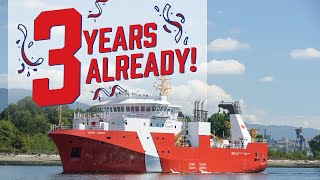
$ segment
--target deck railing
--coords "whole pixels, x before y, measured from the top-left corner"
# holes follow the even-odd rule
[[[267,143],[267,140],[262,138],[252,138],[252,142],[255,143]]]
[[[77,126],[75,125],[73,125],[69,124],[70,125],[51,125],[51,130],[59,130],[57,129],[62,130],[68,130],[73,129]]]
[[[80,129],[79,125],[72,124],[74,125],[68,124],[70,125],[51,125],[51,130],[69,130],[73,129],[78,130],[107,130],[103,128],[105,127],[103,126],[84,126],[84,129]],[[108,129],[109,130],[125,130],[124,126],[115,125],[109,124]]]

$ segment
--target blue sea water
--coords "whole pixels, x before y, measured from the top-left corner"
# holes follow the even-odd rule
[[[284,179],[288,180],[295,179],[306,179],[310,180],[315,179],[320,179],[320,168],[267,168],[264,172],[256,174],[164,174],[158,173],[136,174],[62,174],[62,166],[0,166],[0,179],[7,180],[45,180],[49,179],[58,180],[68,180],[79,179],[84,180],[88,179],[93,180],[97,179],[132,180],[130,179],[145,180],[150,179],[154,180],[158,179],[169,180],[183,179],[192,180],[194,179],[199,180],[205,179],[224,180],[263,180]]]

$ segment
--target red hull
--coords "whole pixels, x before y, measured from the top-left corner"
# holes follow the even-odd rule
[[[143,173],[147,172],[145,160],[145,153],[136,132],[117,131],[63,130],[50,131],[49,136],[54,142],[59,150],[64,172],[132,172]],[[221,172],[244,173],[254,173],[264,171],[267,165],[267,143],[249,143],[246,149],[214,148],[210,148],[210,136],[199,136],[199,147],[176,147],[174,144],[174,134],[162,133],[151,133],[153,141],[156,147],[159,156],[162,172],[212,172],[217,173]],[[72,149],[77,149],[79,152],[74,153]],[[74,157],[71,157],[72,153]]]

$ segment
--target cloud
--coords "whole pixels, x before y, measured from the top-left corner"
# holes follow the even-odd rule
[[[316,59],[316,58],[320,59],[320,51],[314,48],[307,48],[305,49],[296,49],[291,51],[290,54],[291,58],[296,59]]]
[[[200,66],[200,70],[203,71],[207,71],[208,75],[239,75],[244,73],[246,68],[245,65],[236,60],[231,59],[229,60],[213,60],[208,63],[202,63]]]
[[[296,127],[311,128],[320,129],[320,127],[319,116],[305,116],[303,119],[299,117],[293,116],[289,116],[273,117],[267,116],[263,118],[265,119],[264,123],[266,125],[287,125]]]
[[[273,77],[271,76],[265,76],[263,77],[259,79],[258,78],[258,82],[272,82],[273,81]]]
[[[213,41],[208,45],[208,51],[215,52],[223,52],[234,51],[239,50],[246,49],[250,48],[250,45],[245,43],[242,43],[237,40],[233,39],[229,37],[225,39],[220,38]]]
[[[240,34],[241,32],[240,28],[234,27],[236,28],[231,28],[229,31],[229,33],[234,34]]]
[[[55,4],[58,3],[53,1],[39,0],[25,0],[23,1],[16,1],[10,2],[10,10],[18,8],[30,9],[35,10],[40,9],[43,10],[41,11],[46,10],[60,9],[66,6],[62,6],[62,4]]]
[[[185,114],[189,115],[193,115],[194,101],[201,98],[206,100],[205,104],[206,108],[209,112],[209,116],[210,114],[218,112],[218,103],[222,101],[220,100],[229,101],[233,101],[231,95],[226,92],[220,87],[214,84],[209,85],[209,84],[200,80],[192,80],[183,84],[175,86],[172,86],[169,97],[169,98],[173,99],[169,101],[171,101],[178,105],[182,105],[182,110]]]
[[[8,75],[6,74],[0,74],[0,87],[3,88],[7,88],[8,84]]]
[[[45,7],[45,3],[44,3],[40,0],[25,0],[24,2],[24,6],[28,8],[33,8],[31,9],[36,8],[41,8]]]

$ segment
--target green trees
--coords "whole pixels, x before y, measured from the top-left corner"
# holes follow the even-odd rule
[[[268,157],[269,159],[284,160],[301,160],[312,159],[312,157],[307,156],[307,151],[301,151],[303,152],[297,151],[288,152],[288,153],[284,151],[276,150],[269,149],[268,152]]]
[[[309,145],[313,154],[314,158],[315,158],[320,160],[320,135],[315,136],[313,139],[312,139],[309,141]]]
[[[50,129],[50,124],[58,124],[58,106],[50,107],[46,107],[42,108],[36,105],[30,97],[26,97],[15,104],[10,104],[0,115],[0,152],[14,153],[57,153],[57,149],[48,137],[47,134]],[[70,124],[73,117],[73,111],[66,105],[62,107],[62,122],[65,124]]]
[[[17,128],[13,125],[13,123],[7,120],[0,120],[0,152],[4,152],[8,153],[16,151],[21,152],[26,152],[27,150],[27,144],[25,136],[19,133]]]
[[[211,122],[211,132],[217,136],[221,138],[226,138],[230,136],[230,127],[228,127],[229,122],[229,118],[228,115],[225,114],[215,113],[207,120],[210,122]]]
[[[182,111],[179,111],[178,116],[179,117],[183,118],[187,121],[185,122],[191,122],[191,121],[190,117],[187,116],[182,113]]]

